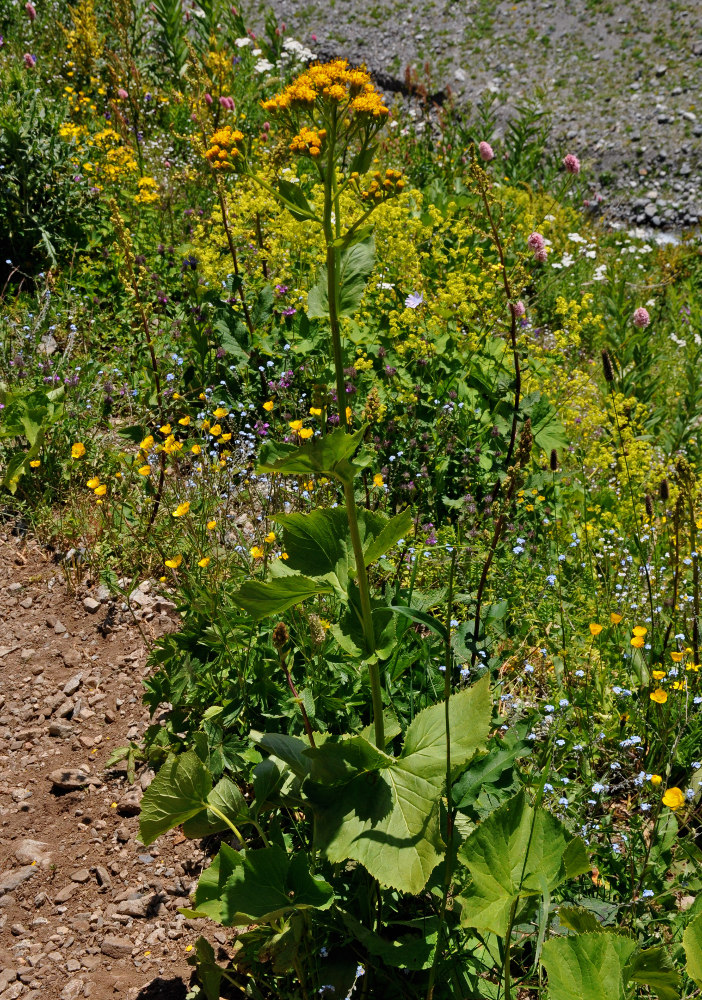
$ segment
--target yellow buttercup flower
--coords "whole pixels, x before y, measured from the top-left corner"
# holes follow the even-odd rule
[[[631,640],[631,646],[638,649],[642,648],[644,645],[644,638],[641,636],[634,636]]]
[[[650,693],[650,699],[658,704],[663,704],[667,702],[668,696],[666,692],[663,689],[659,688]]]
[[[186,501],[179,504],[176,509],[172,513],[172,517],[179,517],[183,516],[189,512],[190,508],[190,501]]]
[[[215,424],[215,425],[211,427],[210,432],[213,436],[218,436],[221,434],[222,430],[221,425],[217,424]]]
[[[638,637],[642,637],[646,635],[648,630],[642,626],[635,626],[632,631],[634,636]]]
[[[274,402],[271,400],[269,400],[265,402],[264,401],[263,408],[265,411],[270,412],[274,409]]]
[[[654,679],[659,680],[663,679],[666,675],[666,671],[662,670],[653,670],[652,675]]]
[[[376,473],[373,478],[373,482],[375,486],[379,488],[384,485],[384,481],[383,477],[381,473]]]
[[[206,526],[208,530],[213,530],[216,526],[217,522],[213,519],[208,521]]]
[[[220,438],[221,442],[227,442],[231,440],[232,434],[230,433],[223,433]]]
[[[150,466],[148,465],[143,465],[138,469],[138,473],[142,476],[146,477],[150,475],[152,471]]]
[[[622,615],[615,612],[610,612],[610,622],[615,625],[619,624],[622,620]]]
[[[183,426],[187,426],[191,423],[190,422],[191,419],[189,415],[186,415],[178,420],[178,423]]]
[[[148,452],[152,447],[154,443],[154,439],[152,435],[148,434],[142,441],[140,445],[140,449],[145,452]]]
[[[182,554],[178,554],[165,560],[165,565],[169,568],[176,569],[182,564],[183,558]]]
[[[651,774],[650,781],[653,786],[659,786],[662,782],[662,776],[658,774]]]
[[[310,409],[310,415],[315,416],[321,416],[322,414],[322,408],[312,407]]]
[[[87,481],[86,486],[91,489],[95,489],[100,483],[99,477],[96,476]]]
[[[171,425],[168,423],[159,428],[160,433],[166,436],[171,434]]]
[[[203,557],[203,558],[199,560],[197,565],[201,568],[206,568],[209,564],[211,560],[210,557]]]
[[[592,636],[595,637],[601,633],[603,629],[603,625],[596,623],[589,623],[589,630]]]
[[[683,659],[683,653],[676,651],[671,651],[670,655],[673,662],[678,663]]]
[[[666,790],[662,799],[663,804],[673,810],[680,809],[686,802],[685,796],[681,789],[677,787],[673,787]]]
[[[309,439],[314,433],[312,428],[302,428],[299,433],[300,438],[304,440]]]
[[[71,452],[71,457],[76,460],[81,458],[85,456],[86,452],[86,448],[82,442],[77,442],[72,445]]]
[[[289,426],[290,430],[294,432],[299,432],[302,430],[303,424],[302,420],[296,420],[289,422],[288,426]]]
[[[191,448],[191,453],[195,455],[200,455],[202,450],[200,445],[198,444],[194,444]]]
[[[259,559],[264,557],[264,551],[261,547],[257,546],[253,546],[250,551],[251,557],[255,559]]]
[[[221,407],[217,407],[219,408],[215,409],[213,414],[215,418],[220,419],[224,418],[228,415],[228,411]]]
[[[41,463],[41,461],[37,459],[33,460],[31,460],[29,464],[31,468],[36,468],[40,467]]]
[[[104,484],[97,486],[94,490],[95,496],[100,497],[104,496],[107,491],[107,486]]]

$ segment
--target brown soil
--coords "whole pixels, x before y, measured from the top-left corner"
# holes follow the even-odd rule
[[[206,929],[179,914],[204,863],[203,851],[174,831],[147,850],[136,841],[138,802],[151,775],[148,771],[130,787],[125,770],[104,770],[111,751],[141,736],[149,718],[140,701],[148,640],[160,632],[176,627],[174,615],[154,614],[142,627],[126,622],[101,631],[109,603],[90,613],[83,605],[84,596],[70,593],[57,566],[33,543],[0,534],[0,1000],[73,1000],[78,997],[181,1000],[191,975],[186,959],[196,938]],[[49,776],[59,769],[88,771],[89,784],[81,790],[61,792]]]

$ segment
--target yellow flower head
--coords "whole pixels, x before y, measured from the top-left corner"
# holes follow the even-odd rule
[[[165,560],[165,565],[169,568],[173,569],[177,569],[181,564],[183,560],[182,554],[178,554]]]
[[[596,623],[589,623],[589,630],[592,636],[595,637],[601,633],[603,629],[603,625]]]
[[[140,466],[138,472],[140,476],[148,477],[152,473],[151,467],[147,464]]]
[[[271,531],[265,536],[264,541],[269,544],[271,544],[275,542],[276,538],[275,532]]]
[[[104,496],[107,491],[107,486],[104,484],[97,486],[94,490],[95,496],[100,497]]]
[[[659,680],[663,679],[666,675],[666,671],[662,670],[653,670],[652,675],[654,679]]]
[[[140,449],[145,452],[147,452],[153,447],[154,441],[153,435],[149,434],[144,438],[140,444]]]
[[[683,659],[683,653],[676,651],[671,651],[670,655],[673,662],[678,663]]]
[[[215,409],[213,414],[215,418],[220,419],[224,418],[228,415],[228,411],[221,407],[217,407],[219,408]]]
[[[41,463],[41,461],[37,459],[33,460],[31,460],[29,464],[31,468],[36,468],[40,467]]]
[[[295,420],[288,423],[288,425],[291,431],[298,433],[302,430],[303,424],[302,420]]]
[[[640,649],[644,646],[644,638],[641,636],[635,636],[631,640],[631,646],[635,648]]]
[[[639,637],[644,637],[647,633],[647,628],[640,626],[635,626],[632,631],[634,636]]]
[[[614,625],[619,624],[622,620],[622,615],[615,612],[610,612],[610,622]]]
[[[677,787],[673,787],[666,790],[662,799],[663,804],[673,810],[679,810],[685,803],[685,796],[681,789]]]
[[[214,436],[219,436],[222,431],[221,424],[216,424],[210,428],[210,433]]]
[[[209,564],[211,560],[210,557],[204,557],[199,560],[197,565],[201,568],[206,568]]]
[[[663,704],[667,702],[668,696],[666,692],[663,689],[659,688],[650,693],[650,699],[658,704]]]
[[[186,415],[178,420],[179,425],[184,426],[188,426],[190,423],[190,419],[191,419],[189,415]]]
[[[158,429],[162,435],[166,436],[170,435],[172,430],[170,425],[171,424],[167,423]]]
[[[310,415],[313,416],[321,416],[322,414],[322,408],[312,407],[310,409]]]
[[[194,444],[191,449],[191,453],[195,455],[200,455],[202,450],[200,445],[198,444]]]
[[[373,478],[373,482],[375,486],[379,488],[384,485],[384,481],[383,477],[381,473],[376,473]]]
[[[176,509],[172,513],[172,517],[179,517],[183,516],[189,512],[190,508],[190,501],[186,501],[179,504]]]
[[[214,530],[217,524],[216,520],[213,519],[208,521],[206,526],[208,530]]]
[[[304,440],[309,439],[314,433],[312,428],[302,428],[299,432],[300,438]]]
[[[86,484],[89,489],[94,489],[98,486],[100,482],[99,477],[95,476],[88,480]]]
[[[250,554],[253,559],[260,559],[264,557],[264,551],[261,547],[257,546],[253,546],[250,551]]]
[[[271,412],[274,408],[274,402],[271,400],[269,400],[263,403],[263,409],[268,412]]]
[[[650,782],[654,787],[659,786],[662,782],[662,776],[658,774],[652,774],[650,778]]]
[[[71,457],[74,459],[79,459],[85,456],[86,452],[86,448],[82,442],[77,442],[72,445],[71,452]]]

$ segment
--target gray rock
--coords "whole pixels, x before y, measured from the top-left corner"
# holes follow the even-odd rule
[[[129,939],[113,935],[107,935],[103,940],[100,947],[101,952],[110,957],[117,959],[131,956],[132,948],[132,943]]]
[[[73,727],[69,724],[65,722],[52,722],[49,726],[49,736],[65,739],[71,736],[73,732]]]
[[[60,1000],[78,1000],[76,999],[84,994],[84,980],[77,978],[69,981],[60,994]]]
[[[13,871],[6,873],[0,877],[0,896],[4,895],[13,891],[33,877],[38,872],[38,865],[27,865]]]
[[[18,845],[15,850],[15,858],[20,864],[27,865],[32,865],[34,862],[42,867],[47,867],[51,864],[52,858],[51,850],[48,843],[30,839],[23,839]]]
[[[98,865],[95,869],[95,873],[98,884],[104,892],[112,887],[112,882],[109,873],[105,867]]]
[[[72,882],[76,883],[83,884],[89,881],[91,876],[89,870],[86,868],[82,868],[73,872],[70,877]]]
[[[56,904],[63,904],[69,901],[77,890],[77,885],[69,883],[53,897]]]
[[[49,779],[56,790],[68,792],[79,790],[85,787],[96,780],[86,769],[65,767],[55,770],[49,775]]]
[[[83,674],[81,672],[71,677],[64,686],[63,693],[67,696],[72,696],[81,686]]]
[[[88,613],[93,614],[97,612],[101,606],[101,602],[90,597],[88,597],[83,600],[83,607]]]

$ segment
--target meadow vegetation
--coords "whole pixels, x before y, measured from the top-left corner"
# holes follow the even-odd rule
[[[143,800],[139,835],[146,846],[175,827],[212,845],[212,855],[187,912],[232,929],[226,962],[203,936],[193,953],[192,998],[460,998],[580,1000],[697,997],[702,989],[702,696],[700,623],[702,259],[696,238],[663,246],[593,225],[579,209],[586,189],[575,149],[546,155],[544,126],[529,104],[498,141],[493,108],[395,102],[377,89],[366,70],[338,60],[320,64],[271,17],[260,36],[227,4],[79,0],[74,4],[0,5],[0,216],[5,234],[0,268],[0,471],[3,517],[22,519],[56,556],[77,588],[90,575],[129,603],[130,590],[146,577],[179,604],[181,627],[154,644],[143,697],[154,718],[144,740],[114,754],[158,771]]]

